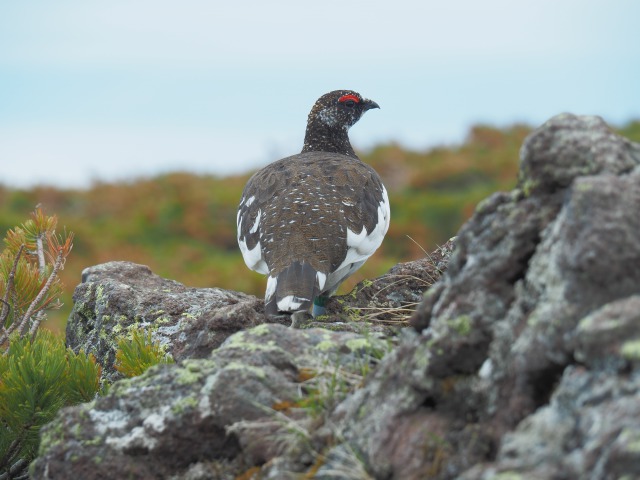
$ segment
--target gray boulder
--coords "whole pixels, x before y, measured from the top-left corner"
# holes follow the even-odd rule
[[[565,115],[555,117],[531,134],[522,148],[520,188],[507,194],[497,193],[480,204],[472,218],[461,228],[447,272],[427,294],[412,321],[418,333],[407,337],[381,364],[364,388],[350,396],[334,412],[346,444],[356,452],[374,478],[491,478],[496,471],[519,478],[618,478],[624,473],[635,476],[639,457],[621,444],[638,433],[634,422],[628,422],[640,400],[636,387],[637,363],[634,359],[640,327],[633,309],[640,291],[640,148],[610,132],[600,118]],[[608,425],[576,437],[577,431],[607,417]],[[604,383],[601,389],[580,393],[577,377],[585,388]],[[596,448],[610,442],[616,445],[615,455]],[[532,461],[531,445],[546,445]],[[565,418],[557,423],[559,440],[552,439],[555,417]],[[617,415],[608,415],[607,407],[621,408]],[[615,469],[613,459],[625,459]]]
[[[110,383],[123,377],[113,367],[117,347],[116,339],[126,334],[132,327],[153,331],[153,338],[167,348],[167,352],[177,361],[187,358],[205,358],[230,335],[243,329],[254,327],[265,322],[263,302],[252,295],[215,288],[189,288],[175,281],[162,278],[152,272],[148,267],[128,262],[111,262],[87,268],[83,271],[82,282],[75,290],[73,297],[74,305],[66,327],[66,343],[76,352],[81,349],[94,354],[103,368],[103,378]]]
[[[107,395],[90,403],[62,410],[57,420],[43,429],[41,455],[31,466],[32,477],[47,479],[78,478],[85,480],[111,478],[233,478],[255,466],[277,458],[272,478],[286,478],[287,472],[304,471],[312,466],[324,440],[315,430],[317,420],[311,413],[315,407],[319,411],[340,400],[387,351],[387,342],[355,334],[317,329],[299,330],[273,324],[265,324],[230,336],[208,359],[186,359],[178,364],[153,367],[141,376],[116,382]]]

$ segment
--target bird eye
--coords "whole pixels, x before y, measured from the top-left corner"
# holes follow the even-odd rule
[[[347,94],[342,96],[338,99],[338,102],[346,106],[351,108],[355,106],[356,104],[360,102],[360,99],[355,95],[351,94]]]

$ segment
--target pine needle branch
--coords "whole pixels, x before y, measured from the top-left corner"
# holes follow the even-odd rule
[[[38,262],[39,270],[41,278],[44,278],[46,271],[46,264],[44,252],[43,239],[44,234],[41,233],[37,236],[36,241]]]
[[[57,276],[58,272],[62,266],[64,261],[64,252],[62,248],[60,248],[52,271],[45,285],[30,305],[27,311],[20,322],[20,336],[23,337],[28,321],[35,311],[37,305],[47,294]],[[32,338],[34,336],[41,321],[38,317],[33,323],[29,332]]]
[[[27,479],[28,477],[28,473],[20,476],[16,476],[22,471],[26,471],[28,466],[28,461],[22,458],[16,461],[9,469],[8,471],[0,475],[0,480],[19,480],[24,478]]]
[[[40,303],[46,295],[51,287],[64,260],[64,253],[62,249],[60,249],[52,271],[46,283],[34,300],[30,304],[28,309],[25,313],[20,322],[14,322],[3,334],[0,338],[0,344],[1,346],[16,329],[20,332],[20,336],[23,337],[29,320],[36,310],[38,303]],[[34,325],[38,326],[40,322],[34,322]],[[29,334],[33,334],[31,330]]]
[[[23,435],[18,435],[11,444],[8,448],[4,456],[0,460],[0,471],[6,468],[9,464],[13,462],[16,456],[19,452],[21,447],[22,447]],[[29,426],[25,426],[25,431],[27,427]]]
[[[45,235],[44,231],[37,236],[36,241],[38,262],[40,277],[42,280],[46,274],[46,264],[44,248],[43,242],[43,238]],[[35,333],[34,326],[36,330],[45,317],[44,310],[39,310],[35,315],[34,322],[30,330],[32,341],[35,337]]]
[[[5,343],[13,329],[8,330],[5,326],[6,319],[10,313],[10,305],[8,301],[10,293],[13,289],[16,272],[19,260],[25,247],[23,243],[19,248],[7,280],[4,297],[2,300],[3,305],[1,314],[0,315],[0,326],[2,326],[0,337],[0,347]]]
[[[4,322],[9,314],[10,314],[11,309],[11,305],[6,300],[2,299],[0,299],[0,301],[3,305],[2,311],[0,313],[0,325],[2,325],[2,331],[4,331]]]

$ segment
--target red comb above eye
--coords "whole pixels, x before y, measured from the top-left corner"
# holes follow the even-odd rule
[[[341,96],[338,101],[342,103],[350,100],[355,102],[358,103],[360,102],[360,99],[356,96],[352,94],[347,94],[342,96]]]

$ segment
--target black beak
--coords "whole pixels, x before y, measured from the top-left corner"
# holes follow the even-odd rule
[[[371,109],[380,108],[378,104],[374,101],[368,99],[364,99],[363,105],[364,111],[366,111]]]

